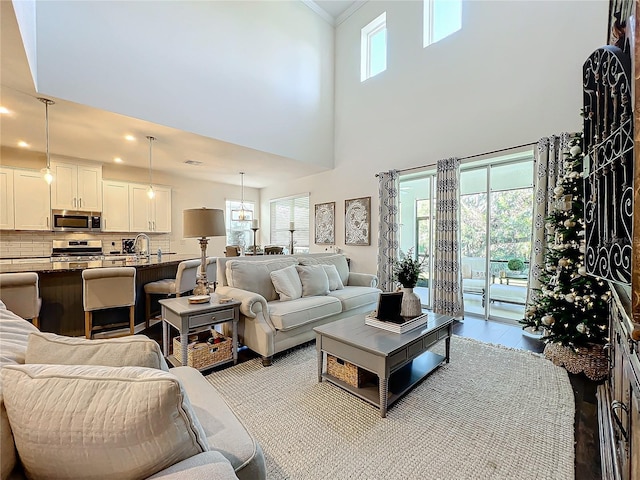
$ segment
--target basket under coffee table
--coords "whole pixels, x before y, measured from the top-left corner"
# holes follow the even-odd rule
[[[450,356],[450,341],[452,333],[453,317],[429,313],[428,321],[425,325],[403,334],[398,334],[365,324],[365,315],[359,315],[343,319],[315,328],[318,357],[318,381],[325,379],[379,408],[381,417],[386,417],[387,409],[407,392],[443,363],[448,363]],[[346,382],[327,372],[323,372],[324,355],[335,357],[343,362],[348,362],[349,366],[363,369],[376,375],[378,379],[377,385],[371,382],[358,386]],[[444,356],[426,350],[444,338],[446,351]]]

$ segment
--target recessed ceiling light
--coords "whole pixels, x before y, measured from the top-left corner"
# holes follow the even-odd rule
[[[123,161],[121,157],[114,157],[114,162],[117,163],[122,163]]]
[[[6,107],[2,106],[0,106],[0,114],[7,114],[12,113]]]
[[[24,148],[28,148],[30,145],[26,142],[21,140],[21,141],[18,142],[18,146]]]
[[[129,134],[130,135],[125,135],[125,139],[128,141],[135,141],[135,137],[134,136]]]

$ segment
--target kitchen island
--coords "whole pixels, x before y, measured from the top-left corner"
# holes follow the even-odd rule
[[[136,268],[136,294],[135,315],[136,331],[140,330],[140,324],[144,329],[145,313],[145,302],[144,285],[149,282],[175,277],[178,265],[181,261],[201,258],[197,255],[173,254],[164,254],[159,258],[155,255],[145,258],[135,258],[131,255],[116,259],[69,262],[52,262],[47,258],[33,259],[33,263],[28,259],[15,259],[10,263],[0,263],[0,273],[35,272],[39,274],[39,285],[42,304],[40,315],[40,330],[70,336],[84,336],[84,317],[82,285],[82,271],[89,268],[132,266]],[[122,315],[127,318],[127,309],[115,310],[94,313],[94,324],[111,323],[114,315]],[[209,279],[212,283],[215,279]],[[153,312],[156,306],[152,306]]]

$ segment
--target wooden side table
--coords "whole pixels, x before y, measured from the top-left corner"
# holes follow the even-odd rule
[[[211,302],[202,304],[190,304],[187,297],[182,297],[160,300],[163,326],[163,353],[169,362],[176,366],[187,365],[188,351],[188,337],[190,333],[195,333],[209,329],[211,326],[227,322],[232,322],[232,359],[226,360],[201,368],[200,371],[230,362],[237,363],[238,351],[238,327],[240,302],[236,301],[220,304],[218,295],[211,293]],[[175,352],[169,356],[169,326],[176,328],[180,334],[181,353]]]

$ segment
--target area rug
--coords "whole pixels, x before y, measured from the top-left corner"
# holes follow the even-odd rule
[[[459,480],[464,479],[561,480],[574,478],[574,398],[566,372],[537,354],[491,345],[455,336],[451,343],[451,363],[440,368],[389,409],[387,418],[381,418],[378,409],[328,382],[317,383],[316,346],[306,346],[276,357],[272,366],[264,368],[258,358],[207,376],[261,444],[265,454],[269,480],[344,479],[398,479]]]

